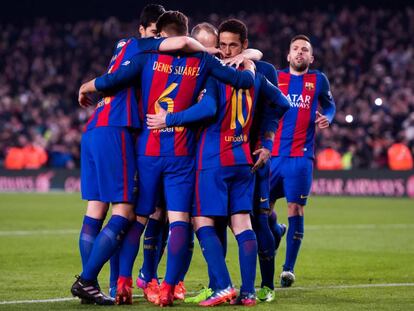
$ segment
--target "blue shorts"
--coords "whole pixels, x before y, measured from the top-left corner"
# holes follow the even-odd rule
[[[138,179],[138,196],[137,203],[135,207],[135,214],[146,217],[152,214],[155,210],[156,205],[162,204],[161,199],[164,195],[166,208],[169,211],[190,212],[193,198],[194,189],[195,161],[193,156],[180,156],[176,157],[160,156],[147,156],[137,155]]]
[[[256,171],[255,187],[254,198],[254,210],[261,209],[270,209],[270,177],[269,179],[270,173],[270,159],[265,165]]]
[[[270,175],[270,199],[273,203],[277,198],[286,197],[288,203],[296,203],[302,205],[306,205],[307,199],[310,193],[312,181],[313,169],[313,159],[306,157],[273,157],[271,160]]]
[[[128,129],[120,127],[98,127],[83,133],[81,143],[81,187],[82,199],[87,200],[94,200],[111,203],[118,203],[122,202],[135,203],[136,182],[135,181],[136,169],[134,145],[134,140]]]
[[[197,170],[196,175],[195,203],[193,207],[193,216],[226,216],[238,213],[252,211],[254,187],[254,176],[249,165],[242,165],[238,166],[219,167],[209,169]]]

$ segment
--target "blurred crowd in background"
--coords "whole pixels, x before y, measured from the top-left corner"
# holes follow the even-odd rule
[[[246,23],[249,30],[249,46],[259,49],[265,54],[263,59],[273,64],[278,69],[287,67],[286,56],[290,40],[295,35],[301,33],[310,36],[314,47],[315,62],[312,67],[325,72],[331,83],[331,88],[337,107],[337,114],[329,130],[318,131],[316,141],[317,160],[324,161],[330,165],[317,165],[321,168],[343,169],[358,168],[400,168],[402,155],[411,159],[414,152],[414,29],[414,8],[402,8],[398,11],[383,9],[370,10],[362,7],[354,10],[344,9],[324,12],[316,10],[290,14],[276,11],[265,13],[249,13],[241,12],[233,15]],[[45,167],[74,168],[80,165],[80,143],[82,128],[92,111],[81,109],[77,102],[77,93],[81,82],[103,73],[111,57],[115,43],[121,38],[137,34],[137,22],[121,22],[112,17],[102,21],[93,20],[70,23],[49,22],[44,19],[38,19],[28,26],[22,27],[11,24],[0,24],[0,167],[15,168],[34,168]],[[206,20],[217,27],[222,20],[229,17],[216,14],[205,16],[191,16],[191,26]]]

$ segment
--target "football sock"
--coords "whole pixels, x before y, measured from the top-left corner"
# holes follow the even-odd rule
[[[132,277],[132,271],[135,260],[139,250],[140,238],[145,227],[146,226],[137,221],[134,221],[127,232],[121,244],[120,252],[119,265],[119,275],[125,277]]]
[[[295,264],[299,250],[304,234],[304,216],[293,216],[288,218],[289,225],[287,233],[286,241],[287,245],[285,263],[283,267],[283,271],[294,271]]]
[[[272,212],[269,216],[269,226],[271,230],[274,237],[275,243],[275,250],[277,250],[280,244],[281,238],[282,238],[283,230],[281,226],[277,222],[277,216],[274,210]]]
[[[227,231],[228,221],[227,217],[216,217],[215,220],[214,227],[215,229],[223,250],[223,254],[224,258],[226,257],[227,249]],[[211,269],[208,267],[209,284],[208,287],[214,290],[218,289],[215,283],[215,278],[213,274],[211,273]]]
[[[274,281],[275,259],[275,242],[273,234],[270,229],[269,224],[268,215],[263,213],[255,215],[253,225],[254,223],[254,230],[256,234],[257,238],[258,248],[258,255],[259,259],[260,269],[262,280],[261,287],[266,286],[274,290]]]
[[[144,258],[142,267],[140,271],[140,277],[144,279],[146,282],[150,282],[154,278],[156,278],[156,272],[158,265],[158,252],[160,247],[159,243],[162,238],[162,232],[164,223],[158,220],[150,218],[147,225],[145,232],[143,244],[143,252]]]
[[[167,246],[168,250],[166,271],[165,282],[170,285],[174,285],[178,283],[183,262],[185,262],[186,257],[188,253],[189,241],[189,236],[190,224],[186,222],[180,221],[176,221],[170,224],[170,229],[169,242]]]
[[[199,229],[196,233],[198,240],[199,240],[202,252],[208,266],[210,278],[213,277],[214,286],[212,287],[214,290],[218,290],[226,288],[231,285],[231,281],[230,277],[225,261],[224,255],[222,251],[222,246],[219,239],[213,226],[204,226]]]
[[[158,265],[161,260],[165,250],[169,236],[169,223],[167,222],[163,224],[162,229],[160,233],[159,243],[157,249],[157,255]]]
[[[215,220],[215,224],[214,226],[218,237],[221,243],[223,249],[223,253],[224,257],[226,257],[227,249],[227,233],[228,221],[227,217],[217,217]]]
[[[239,259],[240,269],[241,273],[242,285],[240,289],[240,293],[254,293],[255,291],[254,285],[256,273],[256,261],[258,249],[257,248],[257,243],[256,236],[253,230],[246,230],[239,234],[235,236],[238,243],[239,249]]]
[[[184,281],[185,276],[187,273],[189,269],[191,262],[193,254],[194,248],[194,232],[192,227],[190,224],[189,237],[189,244],[186,257],[185,256],[185,260],[183,263],[182,269],[180,274],[179,281]]]
[[[96,219],[85,215],[84,217],[79,239],[79,246],[82,263],[82,269],[86,266],[88,260],[95,240],[101,229],[104,221],[103,219]]]
[[[110,284],[109,286],[110,288],[115,287],[117,286],[117,282],[119,275],[119,261],[120,251],[120,247],[118,247],[113,255],[111,256],[110,261]]]
[[[85,266],[81,275],[82,279],[90,281],[96,280],[99,273],[103,266],[115,252],[120,242],[128,229],[129,223],[128,219],[118,215],[113,215],[110,219],[105,227],[101,231],[96,238],[86,266]]]

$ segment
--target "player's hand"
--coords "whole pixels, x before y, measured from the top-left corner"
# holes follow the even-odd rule
[[[208,47],[210,48],[206,48],[206,52],[211,55],[216,55],[222,57],[224,57],[224,53],[219,49],[215,47]]]
[[[254,62],[248,59],[244,58],[243,61],[243,65],[245,70],[248,70],[254,73],[255,73],[255,67],[256,69]]]
[[[231,66],[235,66],[235,68],[237,68],[242,64],[244,60],[244,56],[241,54],[239,54],[235,56],[230,58],[224,59],[223,62],[227,65]]]
[[[88,95],[88,94],[96,91],[95,84],[95,79],[93,79],[81,85],[78,96],[78,101],[81,107],[85,108],[95,104],[94,103],[93,101]]]
[[[251,170],[253,172],[255,172],[260,168],[270,159],[271,155],[271,151],[266,148],[262,147],[253,152],[253,155],[258,155],[256,162],[255,161],[254,165]]]
[[[315,124],[318,125],[319,128],[322,129],[329,127],[329,122],[328,118],[324,115],[323,115],[318,111],[316,111],[316,117]]]
[[[146,115],[147,119],[147,125],[149,129],[161,129],[167,127],[166,122],[167,111],[161,107],[159,105],[159,112],[156,114],[148,114]]]
[[[80,106],[84,108],[86,108],[90,106],[94,105],[94,103],[90,97],[89,97],[87,93],[83,93],[80,88],[78,97],[78,101]]]

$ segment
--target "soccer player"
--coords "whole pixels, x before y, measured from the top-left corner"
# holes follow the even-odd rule
[[[156,22],[159,16],[163,14],[166,11],[162,5],[154,4],[150,4],[145,6],[141,13],[139,25],[138,30],[141,38],[156,37]],[[117,283],[119,275],[119,265],[120,267],[119,258],[119,251],[111,257],[110,264],[110,281],[109,290],[110,296],[114,298],[116,297]],[[131,87],[132,93],[133,103],[136,108],[138,102],[136,96],[137,92]],[[123,100],[126,105],[127,103],[125,96],[122,100]],[[123,44],[124,40],[120,40],[119,43]],[[127,299],[132,303],[131,297]],[[117,51],[115,51],[114,58],[117,54]],[[123,94],[120,91],[119,94]],[[131,230],[132,235],[133,230]],[[121,282],[124,280],[120,280]]]
[[[161,306],[172,305],[175,286],[178,282],[181,265],[188,250],[189,224],[189,213],[194,183],[194,147],[195,133],[191,128],[181,127],[168,128],[163,130],[150,130],[145,125],[140,133],[136,144],[139,191],[138,200],[135,212],[140,223],[144,226],[149,215],[154,211],[161,184],[163,186],[170,225],[166,276],[158,291],[153,288],[147,294],[148,299]],[[180,111],[193,104],[208,75],[212,75],[226,82],[231,83],[240,88],[250,87],[254,81],[254,65],[245,61],[246,71],[239,72],[222,64],[219,60],[205,53],[187,54],[161,54],[151,53],[143,57],[133,57],[130,61],[124,62],[122,68],[117,71],[92,80],[82,85],[79,98],[81,103],[87,103],[87,94],[95,91],[112,92],[140,81],[142,96],[142,109],[144,114],[157,112],[162,107],[170,111]],[[162,37],[184,35],[188,33],[188,18],[179,11],[167,11],[157,20],[157,31]]]
[[[253,163],[250,147],[250,131],[257,104],[264,103],[257,100],[261,94],[270,99],[275,106],[273,118],[262,119],[267,123],[263,125],[263,145],[253,153],[260,156],[252,169],[255,169],[270,156],[274,128],[270,127],[290,106],[284,95],[261,74],[257,73],[254,86],[247,90],[238,89],[212,78],[208,80],[205,93],[200,102],[185,111],[167,114],[166,111],[160,111],[157,115],[147,115],[148,125],[152,128],[162,128],[166,126],[180,126],[207,118],[213,118],[202,130],[197,149],[196,160],[197,170],[196,175],[195,206],[193,210],[193,216],[196,233],[216,287],[214,293],[204,301],[200,302],[200,306],[214,306],[232,299],[232,304],[255,305],[255,292],[254,285],[257,250],[256,237],[252,229],[249,213],[252,209],[254,185],[254,176],[250,170]],[[239,244],[239,257],[242,279],[242,284],[239,297],[235,298],[236,294],[231,282],[225,262],[223,249],[214,227],[215,217],[231,216],[231,228]],[[240,20],[231,19],[222,23],[219,28],[219,45],[226,57],[234,57],[247,48],[247,28]]]
[[[322,72],[308,69],[314,60],[313,49],[309,38],[304,35],[298,35],[292,38],[287,59],[289,66],[286,70],[278,71],[279,87],[289,100],[291,108],[283,117],[276,131],[270,167],[270,197],[265,193],[260,197],[270,200],[272,207],[276,200],[282,197],[286,197],[288,208],[288,229],[286,239],[286,255],[280,279],[281,287],[290,287],[295,280],[294,269],[299,250],[304,234],[304,208],[311,189],[314,154],[314,138],[316,126],[322,129],[328,128],[334,117],[335,111],[335,104],[331,93],[328,79]],[[323,113],[318,111],[318,103],[321,106]]]
[[[133,204],[135,200],[134,191],[135,184],[134,179],[136,171],[134,144],[131,129],[138,129],[141,125],[138,115],[138,107],[134,88],[128,88],[117,93],[112,94],[99,102],[94,113],[85,126],[81,144],[81,183],[82,199],[89,200],[80,235],[79,244],[82,261],[83,271],[80,277],[76,280],[71,289],[72,294],[80,298],[85,302],[101,304],[114,304],[113,300],[102,293],[97,282],[97,276],[103,265],[117,249],[127,230],[137,226],[129,222],[134,219]],[[190,51],[205,50],[196,40],[186,37],[177,37],[166,39],[142,39],[130,38],[119,41],[116,47],[114,56],[111,60],[108,72],[115,72],[123,62],[127,61],[131,56],[144,51],[176,51],[180,49],[186,49]],[[112,203],[112,216],[105,228],[101,230],[102,225],[110,203]],[[83,106],[94,104],[88,99],[80,104]]]
[[[163,212],[160,207],[150,218],[145,232],[144,243],[144,260],[137,281],[137,286],[144,289],[148,283],[157,278],[157,273],[156,273],[162,250],[160,251],[165,240],[164,227]],[[191,32],[191,36],[201,43],[207,48],[213,48],[218,46],[218,31],[216,27],[205,22],[195,25]],[[194,235],[190,233],[190,244],[188,254],[184,263],[179,282],[175,288],[174,295],[176,299],[183,299],[186,292],[183,281],[188,270],[191,261],[194,244],[193,239]],[[246,49],[240,54],[234,57],[224,59],[224,63],[234,64],[238,67],[245,58],[253,60],[260,60],[263,54],[259,50],[253,49]],[[216,219],[215,226],[216,230],[224,249],[224,253],[226,253],[227,237],[227,227],[228,221],[226,216],[221,219]],[[199,302],[209,297],[215,287],[213,283],[213,278],[209,277],[210,283],[207,288],[203,288],[197,296],[185,299],[186,302]],[[276,78],[276,71],[274,75]],[[164,241],[159,241],[163,239],[164,237]]]

